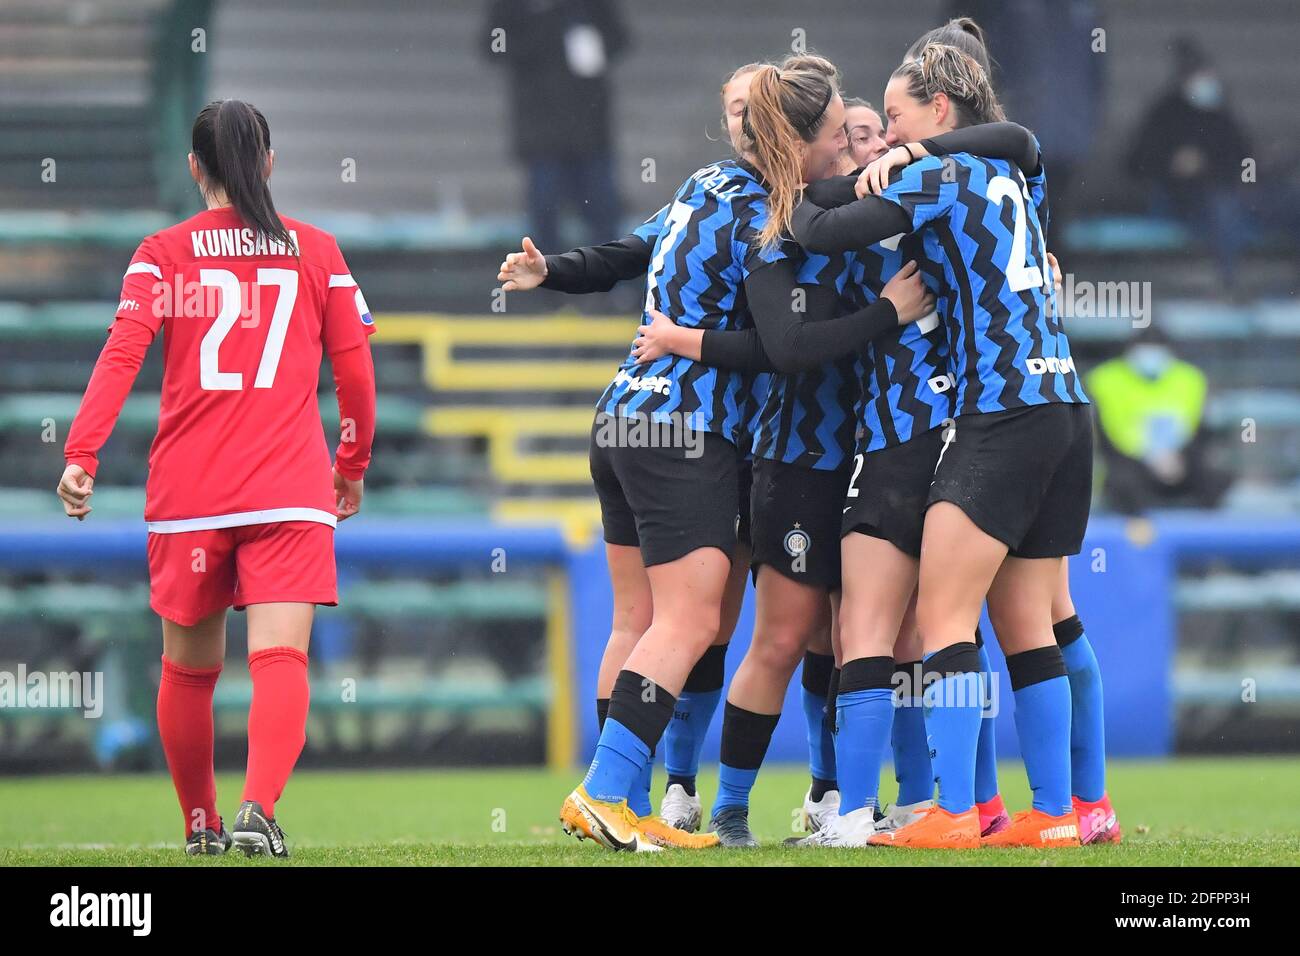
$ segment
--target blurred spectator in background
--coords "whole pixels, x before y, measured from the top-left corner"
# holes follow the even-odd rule
[[[1125,514],[1138,514],[1153,508],[1189,507],[1210,508],[1217,506],[1230,483],[1228,476],[1208,465],[1204,421],[1207,387],[1206,377],[1199,368],[1176,357],[1166,337],[1149,327],[1134,339],[1122,355],[1098,365],[1086,378],[1086,388],[1097,409],[1099,441],[1104,469],[1104,495],[1111,508]]]
[[[948,5],[952,16],[969,16],[978,22],[985,32],[987,49],[993,65],[993,82],[1008,117],[1032,130],[1039,139],[1047,172],[1050,202],[1049,247],[1059,254],[1068,252],[1064,226],[1073,219],[1072,200],[1084,178],[1087,159],[1101,121],[1104,55],[1094,52],[1094,32],[1103,24],[1096,0],[956,0]]]
[[[489,60],[508,69],[514,152],[525,169],[530,236],[543,252],[560,252],[573,246],[606,241],[618,234],[620,207],[613,172],[610,69],[615,59],[627,48],[627,38],[617,5],[607,0],[492,0],[483,34],[488,38]],[[568,209],[583,221],[584,233],[564,241],[560,234],[561,214]],[[491,32],[503,29],[504,50]]]
[[[1195,240],[1206,239],[1228,290],[1234,287],[1239,259],[1248,238],[1249,221],[1242,200],[1242,160],[1251,155],[1248,137],[1236,120],[1228,102],[1223,81],[1203,48],[1192,37],[1182,36],[1173,41],[1173,74],[1168,86],[1147,109],[1133,135],[1127,164],[1134,177],[1148,186],[1153,212],[1181,220]]]

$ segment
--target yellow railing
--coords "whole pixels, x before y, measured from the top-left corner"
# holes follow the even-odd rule
[[[494,519],[507,522],[560,524],[574,541],[587,541],[599,523],[599,507],[590,492],[589,466],[583,452],[529,452],[525,446],[529,438],[583,438],[590,432],[595,398],[611,380],[619,355],[628,347],[636,329],[629,318],[594,318],[569,314],[515,318],[464,316],[434,313],[380,316],[373,341],[379,345],[417,345],[421,348],[422,378],[430,391],[444,394],[468,392],[533,393],[529,405],[444,405],[427,409],[422,420],[423,431],[440,438],[483,438],[487,443],[487,463],[494,479],[509,485],[575,486],[571,494],[517,495],[500,498],[492,508]],[[534,347],[609,347],[614,354],[609,359],[561,360],[493,356],[493,351]],[[546,404],[548,393],[588,391],[593,402],[579,406]],[[485,357],[466,357],[460,350],[472,347]]]

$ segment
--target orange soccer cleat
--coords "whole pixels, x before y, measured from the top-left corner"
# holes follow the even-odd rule
[[[639,818],[638,825],[641,832],[650,843],[663,848],[694,849],[704,849],[720,845],[717,833],[693,833],[670,825],[658,814]]]
[[[892,846],[923,849],[971,849],[980,847],[980,819],[978,809],[974,807],[956,815],[937,806],[926,810],[920,818],[895,830],[876,833],[867,840],[868,844],[875,846]]]
[[[661,852],[661,847],[651,841],[641,829],[638,817],[629,809],[626,799],[613,803],[593,799],[582,786],[578,786],[566,799],[561,809],[560,818],[564,832],[580,840],[589,839],[610,850],[637,852]]]
[[[981,844],[986,847],[1026,847],[1049,848],[1080,846],[1078,822],[1074,811],[1057,817],[1036,809],[1015,813],[1010,823],[1006,828],[983,839]]]

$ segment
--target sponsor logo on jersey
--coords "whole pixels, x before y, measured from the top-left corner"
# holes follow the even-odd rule
[[[653,376],[643,377],[630,375],[624,370],[620,369],[615,378],[615,386],[624,385],[627,391],[652,391],[664,395],[669,395],[673,384],[670,378],[663,376]]]
[[[927,383],[931,390],[937,394],[942,394],[956,387],[956,381],[954,376],[950,373],[936,376],[929,379]]]
[[[140,307],[138,301],[128,298],[120,300],[117,311],[138,311]]]
[[[1040,376],[1047,373],[1058,374],[1070,374],[1076,371],[1073,356],[1062,359],[1055,357],[1044,358],[1038,357],[1026,359],[1025,365],[1028,374]]]

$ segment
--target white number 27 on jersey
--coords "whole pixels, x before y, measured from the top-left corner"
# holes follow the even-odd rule
[[[226,269],[200,269],[200,282],[202,286],[220,289],[221,305],[217,318],[202,340],[200,346],[200,383],[202,389],[237,391],[243,388],[242,372],[221,372],[218,365],[220,347],[242,313],[242,291],[236,276]],[[253,388],[272,388],[297,294],[299,275],[295,270],[273,268],[258,268],[256,286],[276,286],[280,288],[254,383]]]
[[[989,200],[1000,205],[1004,199],[1011,199],[1014,207],[1014,224],[1012,246],[1005,272],[1010,290],[1017,292],[1044,285],[1039,266],[1026,266],[1027,240],[1025,198],[1019,185],[1009,177],[998,175],[989,181],[986,193]]]

